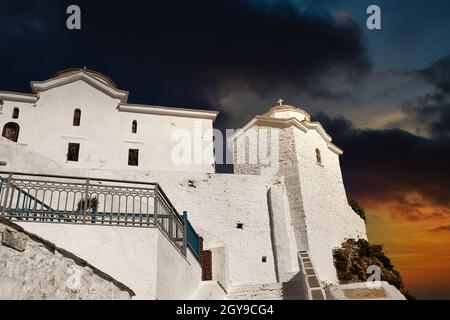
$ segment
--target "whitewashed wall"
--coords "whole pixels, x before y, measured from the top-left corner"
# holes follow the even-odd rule
[[[201,283],[202,272],[200,264],[190,250],[188,248],[186,258],[179,259],[181,256],[179,252],[175,250],[172,243],[168,241],[164,234],[160,232],[158,234],[157,263],[156,287],[157,285],[156,295],[157,299],[162,300],[174,299],[181,300],[190,299],[197,291]]]
[[[80,258],[63,248],[55,247],[53,243],[37,238],[26,233],[19,227],[4,219],[0,219],[0,266],[0,300],[108,300],[130,299],[134,294],[132,290],[108,275],[104,271],[98,270],[85,260]],[[4,238],[7,231],[10,238],[9,242]],[[12,237],[16,241],[11,241]]]
[[[321,281],[334,284],[338,282],[336,271],[333,264],[332,250],[340,245],[347,238],[367,238],[364,221],[351,209],[348,203],[341,172],[338,154],[329,149],[327,141],[314,129],[303,131],[293,125],[284,126],[276,121],[271,125],[268,121],[263,125],[254,125],[246,131],[247,142],[234,145],[235,172],[241,174],[270,175],[279,175],[284,177],[293,231],[296,250],[308,250],[313,264]],[[268,166],[259,162],[250,164],[251,153],[258,155],[261,147],[258,132],[266,132],[268,130],[279,137],[279,163],[278,170],[268,170]],[[279,119],[288,119],[295,118],[299,121],[309,120],[303,111],[281,110],[264,115]],[[321,151],[322,165],[317,163],[316,156],[316,147]],[[275,243],[285,237],[285,233],[276,235]],[[287,268],[289,264],[283,263],[277,268]],[[287,249],[286,245],[280,248]],[[292,240],[288,242],[292,245]]]
[[[201,281],[201,267],[189,251],[187,259],[177,251],[165,236],[156,228],[143,228],[91,225],[80,225],[22,222],[18,222],[24,229],[41,237],[77,255],[131,288],[137,295],[132,299],[189,299],[196,291]]]
[[[212,248],[226,248],[227,254],[227,269],[228,275],[222,275],[230,283],[222,284],[226,287],[250,284],[276,283],[275,267],[268,210],[267,193],[270,187],[279,182],[270,177],[247,175],[216,174],[140,171],[130,170],[70,169],[55,163],[47,165],[45,158],[24,147],[0,138],[0,160],[6,160],[9,164],[1,170],[12,171],[25,171],[29,173],[56,174],[121,179],[131,181],[144,181],[160,183],[164,191],[176,208],[180,211],[188,210],[189,219],[197,232],[205,239],[205,249]],[[237,222],[244,224],[244,230],[236,229]],[[267,262],[262,262],[262,256],[267,256]]]
[[[121,100],[109,96],[82,80],[78,80],[40,93],[40,97],[36,104],[4,100],[3,112],[0,116],[0,131],[7,122],[15,122],[20,125],[19,143],[49,158],[70,168],[91,168],[130,169],[128,165],[128,149],[139,149],[139,167],[131,169],[146,170],[188,171],[201,172],[214,172],[214,166],[213,161],[194,164],[176,164],[172,162],[171,153],[176,142],[171,141],[173,129],[182,129],[192,132],[192,143],[197,142],[205,153],[213,156],[212,135],[212,120],[204,119],[120,111],[117,108]],[[80,143],[79,162],[66,162],[68,143]],[[81,109],[81,122],[79,127],[73,126],[74,109]],[[18,107],[20,111],[19,119],[12,119],[13,107]],[[132,121],[137,120],[137,134],[132,133]],[[194,135],[196,128],[200,135]]]
[[[303,205],[307,228],[308,241],[310,256],[320,280],[329,283],[337,283],[338,281],[333,263],[332,252],[333,248],[339,247],[344,240],[350,238],[366,238],[365,222],[351,209],[348,203],[339,163],[339,156],[327,148],[327,144],[315,130],[310,130],[305,133],[299,130],[294,130],[299,173]],[[321,151],[322,165],[318,164],[316,160],[316,147]]]
[[[155,299],[157,295],[157,266],[156,261],[158,241],[158,230],[150,228],[108,227],[102,226],[36,223],[26,222],[16,222],[26,230],[52,242],[57,246],[72,252],[131,288],[136,294],[136,299]]]

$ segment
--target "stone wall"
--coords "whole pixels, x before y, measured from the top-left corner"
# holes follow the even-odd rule
[[[18,222],[22,227],[31,232],[47,239],[59,246],[66,248],[106,272],[132,289],[136,294],[134,299],[189,299],[197,289],[201,279],[201,267],[189,250],[187,257],[183,256],[161,232],[158,228],[146,228],[94,225]]]
[[[53,244],[32,234],[26,232],[21,228],[7,220],[0,217],[0,300],[21,299],[85,299],[124,300],[129,299],[134,295],[133,291],[121,283],[99,270],[82,259],[63,249],[57,247]]]

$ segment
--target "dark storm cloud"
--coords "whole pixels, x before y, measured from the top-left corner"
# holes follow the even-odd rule
[[[437,87],[437,88],[446,93],[450,93],[450,54],[432,64],[431,66],[425,69],[418,71],[418,73],[422,76],[428,81]]]
[[[344,74],[347,81],[357,80],[371,68],[360,28],[352,22],[337,23],[333,17],[322,12],[318,15],[302,12],[289,1],[280,0],[267,6],[255,1],[233,0],[199,0],[193,1],[159,0],[145,1],[131,0],[126,2],[104,1],[76,1],[82,11],[82,31],[70,31],[65,28],[65,9],[72,1],[21,1],[11,0],[0,3],[0,40],[2,47],[0,54],[1,65],[9,76],[0,78],[0,90],[25,89],[26,80],[43,80],[59,69],[76,66],[85,66],[106,73],[124,89],[128,89],[134,102],[158,103],[172,105],[218,105],[218,88],[228,83],[244,83],[259,94],[263,95],[281,86],[290,86],[319,95],[332,95],[333,88],[321,85],[321,77],[332,72]]]
[[[376,202],[381,206],[390,209],[392,214],[409,219],[432,218],[439,218],[450,215],[450,172],[447,167],[450,162],[450,139],[444,137],[436,138],[428,138],[417,136],[399,129],[376,130],[372,129],[356,129],[349,120],[342,118],[332,118],[322,113],[315,114],[315,120],[319,121],[333,137],[336,144],[345,150],[341,163],[344,174],[347,189],[352,196],[372,206]]]
[[[444,92],[432,92],[408,102],[406,106],[404,106],[403,110],[407,117],[403,121],[411,123],[416,127],[418,132],[423,131],[433,137],[441,137],[443,136],[450,137],[450,95]]]
[[[434,63],[428,68],[414,72],[413,74],[422,78],[434,86],[434,90],[422,96],[417,97],[404,103],[403,107],[406,117],[402,122],[410,124],[417,129],[417,132],[424,132],[435,138],[442,137],[450,137],[450,55],[441,59]]]

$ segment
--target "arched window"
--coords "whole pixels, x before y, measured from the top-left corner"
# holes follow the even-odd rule
[[[5,124],[4,128],[3,126],[2,137],[17,143],[18,139],[20,128],[18,124],[13,122],[11,122],[6,124]]]
[[[320,150],[316,148],[316,156],[317,162],[321,164],[322,163]]]
[[[73,126],[80,126],[81,116],[81,110],[79,109],[75,109],[73,119]]]
[[[18,119],[19,117],[19,112],[20,112],[19,108],[15,107],[13,110],[12,118],[14,119]]]
[[[137,122],[135,119],[132,123],[132,133],[137,133]]]

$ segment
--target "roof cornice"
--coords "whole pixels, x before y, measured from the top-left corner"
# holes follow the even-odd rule
[[[310,122],[306,120],[300,121],[296,118],[276,118],[265,116],[255,116],[248,124],[238,131],[231,137],[231,141],[235,141],[253,126],[265,126],[279,128],[287,128],[293,126],[305,132],[309,130],[316,130],[320,135],[327,143],[328,149],[339,155],[343,155],[343,150],[339,148],[332,143],[332,138],[327,134],[325,130],[320,123],[316,122]]]
[[[171,107],[166,107],[149,105],[131,104],[125,104],[123,103],[118,105],[118,110],[124,112],[143,113],[147,114],[162,115],[172,116],[187,117],[193,118],[208,119],[214,121],[219,113],[220,112],[215,111],[196,109],[179,108]]]
[[[84,81],[92,86],[97,89],[114,98],[120,99],[121,102],[126,103],[128,99],[129,92],[117,89],[94,77],[87,73],[82,70],[72,74],[63,75],[58,77],[43,81],[31,81],[30,83],[33,93],[37,93],[42,91],[46,91],[53,88],[74,82],[80,80]]]
[[[20,93],[14,92],[0,91],[0,100],[12,101],[21,102],[35,103],[39,100],[39,96],[35,94],[30,94]]]

